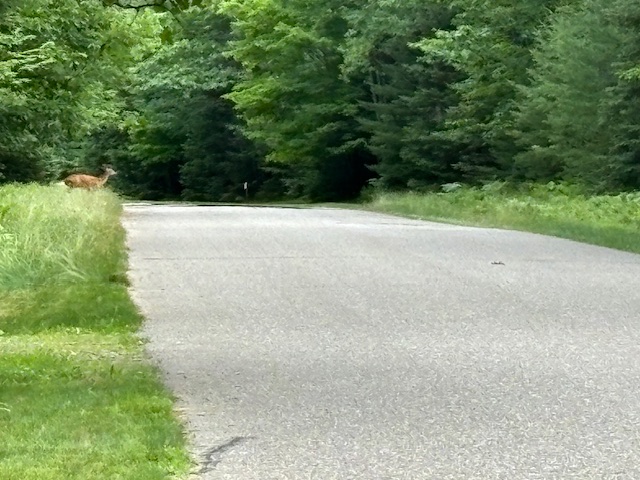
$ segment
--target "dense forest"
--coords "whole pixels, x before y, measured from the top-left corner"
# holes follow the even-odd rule
[[[327,0],[316,2],[285,0],[2,0],[0,7],[0,182],[55,181],[75,171],[97,172],[103,163],[119,171],[112,184],[123,194],[142,199],[179,198],[190,200],[233,201],[244,198],[244,181],[253,199],[268,200],[290,197],[320,200],[355,199],[366,187],[390,190],[431,190],[456,183],[475,184],[498,180],[525,182],[567,181],[594,193],[640,189],[640,2],[629,0]]]

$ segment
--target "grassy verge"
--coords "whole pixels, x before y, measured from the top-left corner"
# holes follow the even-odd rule
[[[406,193],[386,193],[375,195],[365,207],[372,210],[424,219],[486,227],[506,228],[545,234],[633,252],[640,253],[640,193],[628,193],[612,196],[586,196],[567,186],[551,183],[547,185],[526,185],[516,189],[501,183],[493,183],[481,188],[454,187],[448,192],[426,194]]]
[[[156,370],[144,359],[142,346],[135,333],[141,320],[127,293],[124,233],[119,223],[121,208],[118,199],[108,192],[67,191],[60,187],[20,186],[0,186],[0,476],[3,480],[116,479],[146,480],[185,476],[190,466],[182,430],[173,413],[171,398],[159,381]]]

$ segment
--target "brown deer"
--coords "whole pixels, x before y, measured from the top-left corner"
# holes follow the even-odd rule
[[[103,174],[98,177],[85,174],[74,174],[70,175],[64,179],[64,183],[69,187],[74,188],[83,188],[89,190],[93,190],[97,188],[101,188],[107,181],[109,177],[118,174],[108,165],[103,165],[104,170]]]

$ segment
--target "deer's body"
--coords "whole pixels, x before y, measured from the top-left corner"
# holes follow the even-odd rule
[[[116,173],[111,167],[105,167],[103,174],[98,177],[85,174],[74,174],[69,176],[64,179],[64,183],[71,188],[84,188],[90,190],[102,187],[112,175],[116,175]]]

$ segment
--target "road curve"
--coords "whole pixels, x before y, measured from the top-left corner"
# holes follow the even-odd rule
[[[144,330],[151,356],[158,362],[185,415],[199,465],[197,478],[205,480],[452,479],[504,480],[535,479],[640,479],[640,256],[532,234],[438,224],[349,210],[129,205],[125,211],[133,295],[147,319]]]

